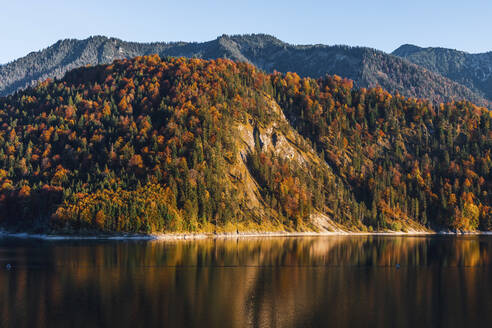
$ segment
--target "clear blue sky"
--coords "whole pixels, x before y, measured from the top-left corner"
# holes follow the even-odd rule
[[[42,49],[63,38],[85,38],[92,35],[105,35],[133,41],[204,41],[213,39],[222,34],[268,33],[290,43],[303,44],[319,43],[369,46],[390,52],[402,44],[409,43],[425,46],[441,46],[473,52],[492,51],[492,0],[365,0],[324,0],[280,1],[276,0],[210,1],[177,0],[173,1],[81,0],[76,1],[66,0],[0,0],[0,64],[25,55],[30,52]]]

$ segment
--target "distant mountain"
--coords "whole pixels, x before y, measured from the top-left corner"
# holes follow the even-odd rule
[[[393,52],[394,55],[402,57],[414,63],[466,86],[475,93],[480,94],[489,100],[492,100],[492,52],[476,54],[472,54],[457,50],[442,48],[423,48],[413,45],[404,45]]]
[[[117,39],[98,36],[82,40],[69,39],[60,41],[41,51],[33,53],[7,64],[0,66],[0,96],[4,96],[48,78],[61,78],[68,70],[83,66],[109,63],[116,59],[131,58],[139,55],[158,54],[162,57],[171,56],[197,57],[205,59],[224,58],[251,63],[268,72],[278,71],[282,72],[293,71],[302,76],[319,77],[329,74],[350,78],[360,87],[373,87],[379,85],[388,91],[410,97],[426,98],[436,102],[466,99],[479,105],[492,107],[492,103],[481,95],[458,83],[398,57],[373,49],[361,47],[314,45],[291,45],[269,35],[257,34],[251,35],[222,36],[212,41],[200,43],[175,42],[167,43],[143,43],[127,42]]]

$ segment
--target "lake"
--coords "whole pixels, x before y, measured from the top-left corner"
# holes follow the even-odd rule
[[[0,327],[487,327],[492,321],[492,236],[335,236],[331,237],[300,237],[236,239],[214,239],[186,241],[49,241],[0,238]]]

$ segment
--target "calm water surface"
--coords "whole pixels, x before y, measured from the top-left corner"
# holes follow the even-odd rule
[[[238,239],[164,242],[160,241],[51,241],[0,239],[0,327],[490,327],[492,320],[492,236],[444,237],[412,237],[359,236],[343,237]],[[13,266],[10,270],[5,269],[8,262]]]

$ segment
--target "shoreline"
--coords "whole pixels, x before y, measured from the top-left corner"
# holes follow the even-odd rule
[[[181,240],[227,239],[269,238],[292,237],[331,237],[348,236],[397,236],[401,237],[424,236],[467,236],[492,235],[491,231],[462,232],[440,231],[415,231],[403,232],[399,231],[373,232],[354,232],[346,231],[324,232],[260,232],[226,233],[213,234],[207,233],[183,233],[141,234],[126,234],[122,233],[118,234],[70,235],[45,234],[27,233],[23,232],[19,233],[14,233],[0,230],[0,239],[5,238],[27,239],[50,240],[119,240],[123,241],[128,240],[166,241]]]

